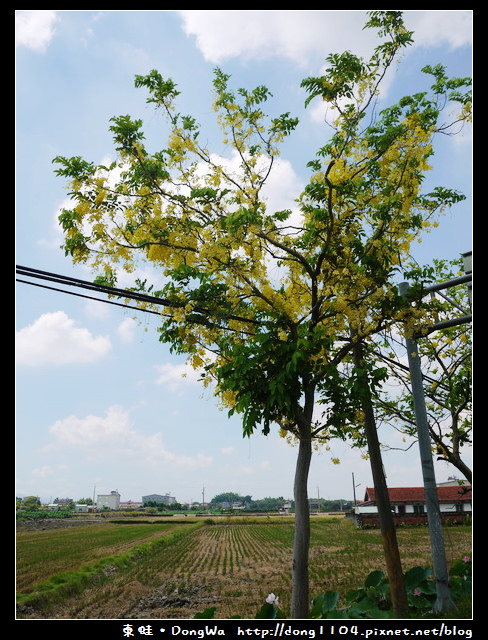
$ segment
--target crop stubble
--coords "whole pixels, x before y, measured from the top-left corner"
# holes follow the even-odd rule
[[[79,618],[191,618],[198,612],[212,606],[217,607],[216,618],[227,618],[233,615],[252,618],[270,592],[277,594],[284,612],[288,611],[291,585],[291,550],[293,535],[293,521],[276,522],[240,523],[238,518],[201,526],[135,563],[129,570],[114,573],[107,581],[94,585],[76,598],[70,598],[45,615],[34,612],[32,617]],[[344,593],[348,589],[358,587],[370,571],[384,568],[381,538],[379,531],[359,531],[344,519],[317,518],[312,521],[312,540],[310,555],[310,591],[313,596],[330,589]],[[416,565],[427,566],[431,563],[428,529],[399,530],[398,537],[405,570]],[[448,561],[453,561],[471,550],[471,533],[468,528],[458,527],[449,531],[446,542]]]

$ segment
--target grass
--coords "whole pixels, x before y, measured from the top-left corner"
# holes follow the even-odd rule
[[[20,529],[17,533],[17,590],[21,592],[29,591],[38,582],[62,572],[76,570],[81,566],[109,556],[121,554],[134,546],[179,530],[184,525],[178,524],[141,524],[136,527],[108,524],[92,525],[31,531]]]
[[[236,615],[253,618],[269,593],[278,594],[282,611],[289,612],[291,583],[291,553],[293,537],[293,519],[289,517],[263,518],[229,517],[205,521],[142,523],[130,526],[112,523],[42,531],[19,531],[17,542],[18,557],[17,586],[22,601],[32,608],[24,608],[23,615],[40,617],[99,618],[115,617],[188,618],[210,606],[216,606],[218,619]],[[310,592],[313,597],[329,589],[343,593],[361,585],[369,572],[379,569],[385,571],[381,535],[378,530],[358,530],[345,518],[311,517]],[[397,534],[404,571],[414,566],[431,566],[429,533],[426,527],[398,529]],[[464,555],[471,555],[471,527],[458,526],[444,529],[446,553],[449,566]]]

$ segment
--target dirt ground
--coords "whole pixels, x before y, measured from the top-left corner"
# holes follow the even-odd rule
[[[151,589],[136,580],[126,584],[118,595],[107,600],[97,602],[95,597],[90,598],[90,603],[83,607],[76,610],[76,617],[71,612],[71,606],[64,604],[52,610],[49,615],[42,614],[30,606],[19,606],[17,612],[18,618],[25,619],[120,619],[124,620],[185,619],[191,619],[198,613],[212,606],[218,607],[219,598],[211,595],[207,586],[203,585],[193,585],[186,588],[175,588],[171,585],[164,584],[155,589]],[[84,593],[84,601],[88,594]]]
[[[95,524],[99,525],[105,521],[99,518],[87,519],[80,520],[69,518],[55,518],[51,519],[38,519],[21,521],[17,521],[16,526],[17,529],[35,530],[43,530],[59,528],[64,528],[76,526]]]
[[[269,592],[279,593],[281,606],[285,611],[289,605],[290,565],[289,549],[285,546],[277,547],[259,540],[260,557],[249,554],[252,540],[245,540],[245,559],[235,563],[231,571],[223,571],[221,565],[209,567],[206,558],[219,558],[219,545],[223,539],[211,537],[212,527],[192,539],[191,554],[200,560],[186,569],[182,560],[176,573],[164,569],[164,555],[154,561],[138,563],[128,572],[119,572],[116,567],[106,566],[105,571],[110,580],[105,581],[96,579],[80,596],[72,596],[44,615],[30,606],[18,607],[17,616],[24,619],[89,619],[146,620],[191,619],[197,614],[212,607],[216,608],[215,619],[225,619],[237,615],[243,618],[253,618]],[[310,559],[313,566],[337,566],[337,575],[343,575],[346,560],[340,553],[341,549],[336,540],[312,548]],[[32,530],[58,529],[90,524],[99,525],[110,520],[82,518],[42,520],[19,523],[17,527]],[[402,544],[406,567],[419,565],[419,554],[429,558],[431,548],[425,532],[425,550],[420,545],[423,531],[416,531],[415,549]],[[467,532],[459,537],[456,530],[447,529],[449,558],[459,552],[459,543],[464,550],[469,548],[471,534]],[[328,573],[326,577],[317,576],[312,587],[319,594],[330,588],[345,590],[344,585]],[[377,544],[377,531],[360,532],[363,537],[371,535],[375,552],[379,558],[382,552]],[[361,575],[367,575],[368,568],[361,566]],[[363,540],[363,546],[372,546]],[[376,561],[371,570],[378,568]],[[229,527],[229,536],[234,531]],[[377,556],[369,553],[368,558]],[[225,525],[219,530],[226,531]],[[354,559],[353,568],[358,560]]]

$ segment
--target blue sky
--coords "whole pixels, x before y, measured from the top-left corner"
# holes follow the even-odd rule
[[[110,117],[126,114],[143,119],[151,141],[164,145],[164,134],[152,107],[145,104],[146,92],[134,89],[134,76],[155,69],[179,84],[181,112],[193,114],[204,125],[211,149],[217,153],[224,152],[213,118],[211,84],[216,65],[232,76],[233,86],[250,88],[264,83],[273,93],[276,113],[289,111],[301,119],[297,133],[286,144],[268,193],[275,207],[289,207],[307,180],[306,163],[328,136],[321,110],[303,108],[305,95],[299,86],[302,78],[319,74],[327,54],[349,50],[368,57],[376,43],[373,30],[362,31],[366,18],[365,11],[18,11],[16,15],[16,264],[84,279],[93,277],[81,266],[74,267],[59,247],[62,240],[56,222],[61,207],[67,206],[65,182],[54,175],[53,157],[79,155],[96,163],[115,158],[109,127]],[[232,491],[258,499],[268,496],[292,497],[296,450],[274,434],[243,439],[239,418],[228,419],[209,389],[204,391],[181,357],[175,357],[157,339],[157,318],[148,314],[133,314],[120,308],[18,283],[16,289],[16,495],[38,495],[43,501],[61,497],[81,498],[118,489],[123,500],[139,501],[144,494],[170,493],[180,502],[208,500],[220,492]],[[425,86],[424,74],[418,72],[426,64],[445,64],[450,75],[469,76],[472,72],[472,11],[406,11],[406,26],[415,32],[415,45],[409,48],[398,71],[389,78],[382,105]],[[413,249],[415,258],[426,265],[436,258],[452,259],[471,248],[471,132],[468,127],[460,136],[439,139],[428,182],[462,190],[469,197],[446,214],[438,229]],[[309,491],[313,497],[352,499],[353,472],[359,498],[372,483],[369,463],[343,443],[332,443],[332,450],[315,453],[310,474]],[[417,446],[407,452],[385,452],[384,463],[389,486],[421,485],[422,479]],[[456,471],[445,464],[436,465],[436,480],[443,481]],[[400,446],[396,433],[382,429],[379,437],[393,446]],[[331,455],[341,459],[341,465],[332,464]]]

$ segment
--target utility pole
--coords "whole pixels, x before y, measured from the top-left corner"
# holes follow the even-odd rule
[[[353,491],[354,507],[355,507],[357,503],[356,496],[356,490],[355,492],[356,486],[360,486],[359,485],[355,485],[355,482],[354,473],[352,473],[352,479]]]
[[[410,372],[412,394],[417,430],[428,522],[436,585],[437,599],[433,608],[434,612],[446,612],[456,608],[451,596],[439,504],[431,446],[420,359],[417,344],[416,336],[405,338]],[[422,296],[466,282],[471,282],[471,270],[463,277],[454,279],[443,283],[423,288]],[[429,333],[442,328],[466,323],[471,321],[471,315],[466,315],[456,319],[440,322],[430,328]],[[409,284],[405,282],[399,285],[399,292],[408,301]]]

